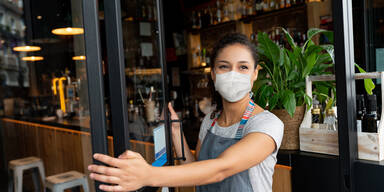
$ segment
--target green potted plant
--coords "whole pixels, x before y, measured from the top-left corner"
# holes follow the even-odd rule
[[[294,41],[291,35],[283,28],[289,48],[281,47],[272,41],[266,33],[259,33],[257,37],[258,42],[257,46],[260,58],[260,66],[264,69],[260,71],[258,81],[256,81],[253,91],[255,94],[256,101],[261,107],[265,107],[280,118],[284,122],[285,126],[284,136],[281,147],[283,149],[299,149],[299,127],[305,112],[305,105],[310,106],[313,104],[311,98],[305,94],[305,80],[308,75],[314,75],[331,74],[331,71],[327,70],[333,67],[333,45],[316,45],[312,39],[316,34],[323,33],[332,39],[332,33],[325,30],[312,28],[308,30],[307,34],[308,40],[302,46],[298,46]],[[328,99],[321,96],[328,95],[328,90],[334,90],[335,86],[333,82],[322,82],[317,84],[314,84],[316,88],[314,92],[315,96],[318,92],[319,99]]]
[[[305,92],[305,78],[310,75],[317,75],[332,74],[332,70],[334,63],[334,48],[332,44],[320,45],[316,45],[312,39],[316,35],[322,33],[329,39],[330,43],[333,43],[333,32],[314,28],[308,30],[307,33],[308,40],[302,46],[298,46],[294,41],[292,37],[286,30],[282,28],[289,46],[288,48],[282,47],[273,42],[266,33],[258,33],[258,50],[260,58],[260,66],[264,69],[260,71],[258,81],[256,81],[252,91],[255,93],[256,102],[263,108],[267,108],[281,119],[285,125],[284,136],[281,147],[283,149],[299,149],[299,127],[305,114],[305,105],[309,110],[312,104],[312,100]],[[326,109],[335,105],[336,86],[334,82],[313,82],[314,88],[313,93],[320,103],[326,103]],[[375,85],[371,79],[364,79],[364,85],[367,93],[371,95]],[[366,73],[362,68],[355,64],[356,67],[360,73]],[[328,97],[330,91],[333,93],[333,97]]]

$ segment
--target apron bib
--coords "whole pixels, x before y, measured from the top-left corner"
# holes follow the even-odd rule
[[[251,99],[237,129],[235,138],[228,138],[219,136],[212,133],[211,131],[215,124],[219,115],[215,118],[205,137],[200,150],[198,160],[205,160],[217,158],[218,156],[228,148],[239,141],[243,136],[243,129],[254,109],[255,105]],[[249,192],[253,192],[252,186],[250,181],[248,168],[247,170],[241,172],[231,176],[227,178],[220,182],[200,186],[196,186],[196,192]]]

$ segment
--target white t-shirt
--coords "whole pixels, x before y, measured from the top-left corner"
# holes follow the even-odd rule
[[[274,168],[277,160],[276,158],[277,152],[280,146],[283,136],[284,129],[284,125],[282,121],[272,113],[266,110],[250,117],[243,130],[244,132],[243,137],[245,137],[248,133],[257,132],[263,133],[269,135],[275,142],[277,147],[274,152],[270,155],[263,161],[257,165],[249,169],[249,173],[250,179],[252,186],[254,192],[272,192],[272,177],[274,172]],[[231,138],[235,138],[236,132],[239,126],[239,122],[227,127],[220,127],[216,122],[211,131],[214,134],[223,137]],[[205,117],[201,125],[199,134],[199,138],[202,143],[214,119],[210,119],[211,113],[208,113]]]

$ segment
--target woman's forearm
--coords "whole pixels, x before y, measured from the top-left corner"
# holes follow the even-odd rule
[[[172,133],[172,138],[173,144],[177,157],[181,157],[182,155],[181,138],[180,134],[180,130],[179,129],[175,130],[174,128],[174,131]],[[190,163],[196,161],[195,158],[191,152],[185,137],[183,133],[183,136],[184,152],[186,159],[185,161],[181,160],[180,161],[181,165],[182,164]]]
[[[211,160],[197,161],[192,163],[181,165],[176,166],[154,167],[152,169],[150,179],[151,186],[166,186],[170,187],[183,186],[189,186],[202,185],[219,182],[223,180],[226,177],[225,174],[227,168],[225,162],[220,159],[209,159]]]

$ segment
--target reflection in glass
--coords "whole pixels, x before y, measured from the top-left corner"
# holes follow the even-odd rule
[[[0,119],[1,135],[4,149],[2,165],[7,165],[12,160],[33,156],[42,160],[46,176],[56,175],[73,170],[88,175],[87,167],[92,161],[92,149],[91,144],[87,78],[86,74],[82,4],[82,0],[72,0],[68,1],[56,0],[47,1],[43,0],[0,0]],[[23,189],[30,192],[34,189],[33,183],[24,178]],[[0,167],[4,169],[1,173],[7,173],[9,167]],[[95,191],[92,182],[89,180],[91,191]],[[5,191],[2,186],[0,182],[0,191]],[[23,175],[28,179],[28,171]]]

